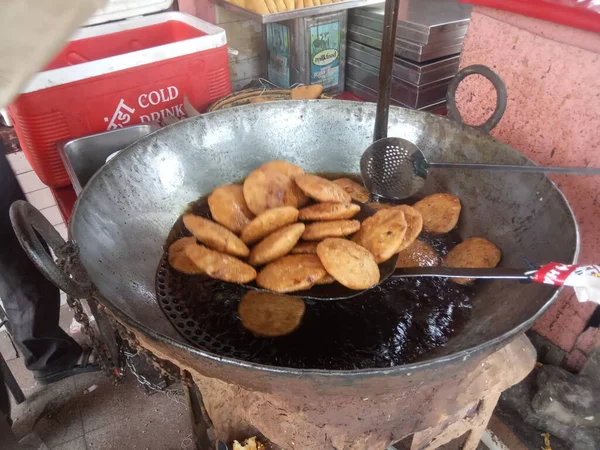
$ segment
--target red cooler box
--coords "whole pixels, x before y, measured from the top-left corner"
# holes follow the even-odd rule
[[[68,186],[70,182],[56,147],[56,142],[68,138],[73,138],[168,117],[185,117],[183,106],[184,95],[201,111],[214,101],[231,93],[226,36],[224,30],[192,16],[178,12],[168,12],[80,29],[56,58],[41,73],[37,74],[8,110],[23,150],[34,170],[44,183],[52,187]]]

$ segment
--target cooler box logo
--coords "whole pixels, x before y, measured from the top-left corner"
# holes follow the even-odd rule
[[[183,99],[176,85],[167,87],[153,90],[139,94],[135,101],[135,107],[130,100],[120,99],[116,108],[111,116],[105,116],[103,119],[106,124],[106,130],[114,130],[134,123],[155,122],[168,118],[182,118],[186,116],[183,106]],[[173,105],[176,100],[178,103]]]

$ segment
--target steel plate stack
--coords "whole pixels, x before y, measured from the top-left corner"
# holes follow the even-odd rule
[[[470,18],[471,6],[452,0],[401,0],[397,26],[396,46],[391,98],[393,104],[421,110],[436,110],[444,105],[448,84],[458,69],[459,57]],[[382,40],[384,5],[378,5],[351,10],[349,14],[346,77],[346,89],[365,100],[376,101]]]

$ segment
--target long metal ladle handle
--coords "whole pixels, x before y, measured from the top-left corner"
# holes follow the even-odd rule
[[[377,104],[373,142],[387,137],[392,78],[393,64],[394,60],[397,20],[400,0],[386,0],[385,5],[383,24],[384,24],[381,57],[380,61],[379,84],[378,100]]]
[[[465,163],[435,163],[429,162],[427,167],[432,168],[466,169],[484,170],[522,172],[523,173],[549,173],[579,175],[600,175],[600,168],[592,167],[571,167],[549,166],[531,166],[515,165],[493,164]]]
[[[481,268],[459,268],[437,267],[418,267],[416,268],[397,269],[393,272],[392,277],[432,277],[455,278],[499,279],[529,280],[530,276],[525,273],[531,271],[527,269],[495,268],[491,269]]]
[[[593,301],[600,304],[600,265],[579,265],[551,262],[535,269],[522,269],[500,268],[483,269],[435,267],[396,269],[391,276],[400,278],[409,277],[433,277],[456,278],[502,279],[525,280],[537,283],[556,286],[570,286],[574,288],[579,301]]]

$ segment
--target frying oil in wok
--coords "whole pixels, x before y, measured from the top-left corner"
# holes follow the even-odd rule
[[[188,318],[183,324],[174,320],[175,314],[169,313],[170,304],[159,295],[164,312],[181,334],[193,344],[209,352],[262,364],[285,367],[336,370],[347,370],[396,366],[418,360],[434,349],[444,345],[453,334],[458,332],[467,320],[471,307],[472,288],[452,283],[448,280],[431,278],[389,279],[379,286],[351,299],[336,301],[306,300],[306,312],[299,328],[289,335],[275,338],[257,338],[242,326],[236,311],[239,301],[247,291],[245,287],[200,276],[191,276],[180,273],[163,264],[157,275],[157,286],[171,285],[172,299],[177,301],[176,307]],[[457,232],[442,236],[421,235],[420,239],[426,240],[443,256],[460,241]],[[189,212],[210,218],[206,196],[188,207]],[[189,235],[179,219],[171,231],[167,244],[184,235]]]

